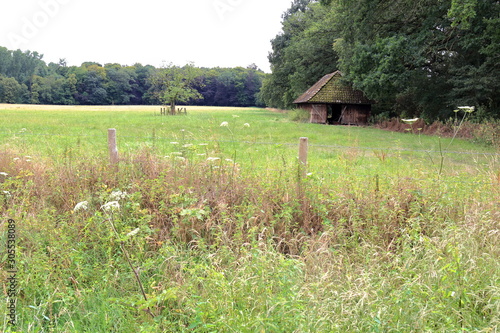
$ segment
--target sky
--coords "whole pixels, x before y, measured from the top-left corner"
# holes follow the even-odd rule
[[[254,63],[262,70],[270,73],[270,66],[267,58],[271,48],[270,42],[281,30],[282,14],[290,7],[292,0],[141,0],[137,1],[123,0],[0,0],[0,45],[11,50],[35,51],[44,55],[43,59],[48,63],[65,59],[69,66],[79,66],[82,62],[93,61],[101,64],[112,63],[131,65],[138,63],[159,67],[165,64],[183,65],[190,62],[199,67],[246,67]]]

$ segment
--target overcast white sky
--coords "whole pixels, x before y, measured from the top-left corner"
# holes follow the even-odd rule
[[[124,0],[0,0],[0,45],[12,50],[16,49],[36,51],[43,54],[46,62],[58,62],[60,58],[66,58],[68,65],[78,65],[86,61],[131,65],[137,62],[160,67],[163,61],[180,65],[192,62],[201,67],[226,67],[247,66],[254,63],[266,72],[270,71],[267,56],[271,49],[270,42],[280,31],[283,12],[289,8],[292,0],[144,0],[137,1]]]

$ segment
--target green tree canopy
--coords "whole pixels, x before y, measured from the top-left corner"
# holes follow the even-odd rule
[[[476,106],[484,116],[500,118],[499,69],[500,2],[496,0],[391,0],[387,1],[373,0],[325,0],[319,1],[295,0],[284,15],[283,30],[272,42],[273,50],[269,58],[272,65],[272,74],[265,82],[261,93],[263,100],[270,106],[286,107],[309,86],[325,74],[337,69],[343,72],[344,78],[366,93],[368,97],[377,101],[375,112],[385,111],[400,116],[420,116],[430,120],[449,117],[455,107],[463,104]]]
[[[160,69],[158,69],[151,79],[153,94],[155,96],[165,105],[170,105],[172,113],[175,113],[175,108],[176,104],[186,102],[192,99],[201,99],[202,95],[193,87],[196,80],[200,75],[200,71],[191,63],[181,67],[170,64]]]

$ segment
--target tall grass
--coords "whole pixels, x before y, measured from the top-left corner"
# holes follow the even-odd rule
[[[382,133],[369,129],[291,124],[279,115],[259,110],[237,113],[233,111],[205,115],[204,124],[188,118],[170,120],[168,133],[157,130],[149,144],[141,144],[122,152],[120,166],[111,166],[99,151],[88,147],[48,157],[39,143],[28,139],[23,146],[12,143],[12,135],[5,137],[0,160],[0,190],[1,238],[5,244],[7,217],[17,220],[19,240],[18,253],[20,292],[18,296],[18,332],[467,332],[495,332],[500,327],[500,247],[500,190],[498,157],[491,155],[468,161],[460,156],[446,159],[444,171],[439,173],[437,161],[425,153],[394,149],[410,146],[408,136],[380,137],[380,142],[394,142],[396,146],[377,145],[376,150],[362,148]],[[299,176],[295,144],[300,132],[330,145],[338,144],[345,148],[312,147],[307,178]],[[269,139],[277,143],[294,142],[294,146],[243,144],[243,138]],[[134,117],[128,132],[136,141],[140,125]],[[145,290],[146,300],[126,257],[128,256]],[[120,208],[107,210],[104,204],[118,200]],[[87,201],[86,209],[74,210],[76,203]],[[205,138],[196,130],[196,126],[204,126]],[[219,127],[222,120],[229,121],[230,128]],[[335,139],[320,137],[328,130]],[[2,331],[14,331],[3,321]],[[433,138],[420,138],[424,147]],[[168,136],[164,147],[158,141]],[[6,313],[5,304],[1,304],[0,313]],[[240,129],[238,123],[252,125]],[[454,144],[467,145],[458,139]]]

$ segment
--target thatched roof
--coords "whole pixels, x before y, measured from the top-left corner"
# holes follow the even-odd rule
[[[328,74],[323,77],[303,94],[292,103],[296,104],[307,103],[330,104],[371,104],[374,102],[367,98],[362,92],[353,88],[352,87],[341,82],[342,73],[339,71]]]

